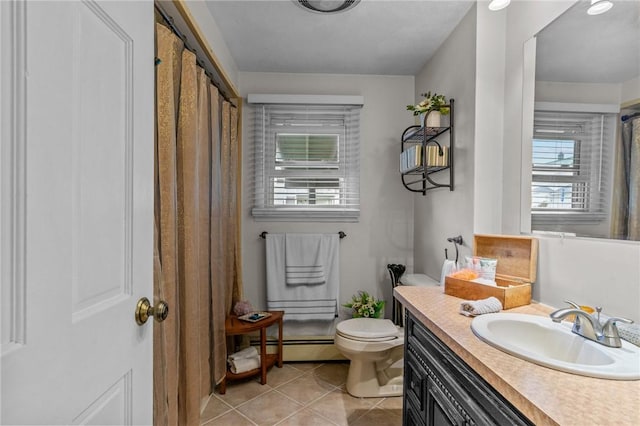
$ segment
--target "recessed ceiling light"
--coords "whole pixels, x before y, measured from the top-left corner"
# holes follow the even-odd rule
[[[489,9],[493,11],[497,11],[505,8],[509,5],[511,0],[492,0],[488,7]]]
[[[604,13],[611,9],[613,7],[613,3],[608,0],[591,0],[591,5],[587,11],[588,15],[596,15]]]
[[[356,6],[360,0],[294,0],[294,2],[309,11],[326,14],[337,13],[348,10]]]

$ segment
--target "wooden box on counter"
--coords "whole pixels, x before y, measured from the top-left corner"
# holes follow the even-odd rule
[[[502,303],[504,310],[531,303],[531,284],[535,282],[537,265],[538,249],[538,241],[534,237],[502,235],[474,235],[473,255],[478,256],[498,259],[495,279],[497,286],[485,285],[447,276],[445,280],[444,293],[467,300],[479,300],[494,296]]]

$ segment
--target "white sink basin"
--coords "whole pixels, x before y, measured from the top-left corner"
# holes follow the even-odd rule
[[[495,313],[482,315],[474,318],[470,326],[475,335],[485,342],[512,355],[553,369],[586,376],[618,380],[640,380],[640,348],[624,340],[621,348],[610,348],[586,339],[571,332],[572,323],[554,323],[549,317],[521,314]]]

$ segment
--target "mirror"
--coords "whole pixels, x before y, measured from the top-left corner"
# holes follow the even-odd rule
[[[633,209],[634,194],[640,183],[640,165],[629,165],[634,154],[624,153],[622,138],[618,134],[625,121],[629,130],[636,117],[640,120],[640,2],[613,0],[614,7],[604,14],[588,15],[589,1],[579,1],[535,36],[535,76],[534,113],[525,103],[523,121],[527,128],[523,133],[523,164],[532,164],[523,173],[523,211],[528,211],[523,218],[523,232],[549,232],[584,237],[640,240],[640,204]],[[534,51],[525,44],[525,72],[527,68],[527,51]],[[629,186],[631,190],[631,208],[629,201]],[[639,229],[634,235],[633,226]]]

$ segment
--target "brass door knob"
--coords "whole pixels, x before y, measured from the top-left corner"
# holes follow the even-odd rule
[[[136,321],[138,325],[143,325],[147,321],[149,317],[153,316],[157,322],[162,322],[167,318],[169,310],[168,304],[164,301],[160,301],[155,307],[151,305],[149,300],[145,297],[142,297],[138,302],[136,307],[135,316]]]

